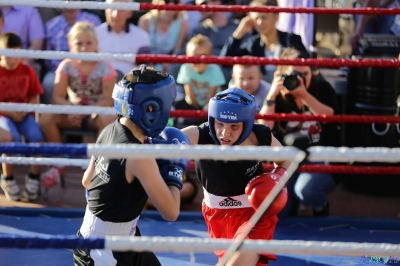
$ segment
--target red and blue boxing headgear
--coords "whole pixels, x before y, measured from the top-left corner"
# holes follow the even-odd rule
[[[164,74],[163,78],[154,83],[148,83],[150,73],[146,76],[143,72],[145,66],[138,70],[132,70],[134,75],[138,77],[138,81],[134,82],[129,81],[124,78],[116,84],[115,84],[112,96],[114,100],[114,106],[118,114],[131,119],[138,127],[142,129],[145,135],[151,137],[155,137],[159,135],[166,126],[168,122],[171,107],[176,97],[176,87],[174,78],[170,75]],[[148,111],[150,106],[152,107],[152,112]]]
[[[258,109],[256,104],[255,97],[252,95],[248,94],[242,90],[237,88],[230,88],[221,92],[220,92],[210,99],[208,106],[208,120],[211,137],[216,144],[220,144],[214,128],[214,123],[215,119],[225,123],[232,123],[243,122],[243,131],[240,137],[233,145],[238,145],[245,141],[252,131],[257,110]]]

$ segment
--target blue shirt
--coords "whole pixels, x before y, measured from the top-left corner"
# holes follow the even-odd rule
[[[221,69],[218,65],[214,64],[209,64],[206,69],[203,73],[199,73],[195,71],[191,64],[187,63],[182,65],[179,71],[177,78],[177,83],[184,84],[190,84],[196,96],[196,100],[200,107],[204,107],[207,103],[207,95],[210,88],[212,87],[224,85],[226,83],[224,75]],[[186,95],[185,98],[187,102],[191,102],[190,101],[189,95]]]

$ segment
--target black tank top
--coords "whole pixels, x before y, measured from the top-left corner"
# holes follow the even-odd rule
[[[148,198],[146,193],[139,180],[136,177],[133,182],[128,183],[125,174],[125,169],[126,159],[110,159],[99,156],[95,158],[95,169],[94,174],[91,180],[91,187],[89,190],[89,198],[88,202],[90,211],[99,218],[104,221],[114,222],[118,223],[123,222],[129,222],[139,216]],[[116,121],[104,129],[97,140],[96,144],[139,144],[140,142],[132,133],[128,128]]]
[[[247,184],[252,178],[260,174],[264,173],[263,166],[261,161],[253,160],[230,161],[216,160],[196,160],[196,170],[197,176],[205,189],[211,194],[219,196],[235,196],[244,194],[244,191]],[[268,126],[259,124],[255,124],[252,130],[255,134],[258,140],[260,146],[271,146],[271,132]],[[204,123],[199,126],[199,136],[198,145],[206,145],[215,144],[210,135],[210,131],[207,123]]]

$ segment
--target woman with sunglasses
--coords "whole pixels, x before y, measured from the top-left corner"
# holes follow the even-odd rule
[[[220,56],[242,56],[246,55],[271,58],[279,58],[282,52],[283,48],[293,48],[303,53],[309,54],[308,53],[299,35],[280,31],[276,29],[276,24],[279,18],[279,13],[274,13],[250,12],[247,16],[242,19],[239,25],[232,35],[227,41],[221,52]],[[276,66],[270,65],[261,66],[261,70],[263,74],[263,79],[270,83],[272,82]],[[251,7],[264,6],[278,6],[277,1],[275,0],[253,0],[250,4]],[[249,33],[253,33],[253,35],[244,40],[245,35]]]

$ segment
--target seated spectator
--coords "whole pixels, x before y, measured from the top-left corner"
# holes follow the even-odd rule
[[[151,51],[149,34],[142,29],[130,23],[129,20],[132,15],[132,11],[110,9],[106,9],[105,12],[106,22],[100,25],[95,28],[97,37],[99,41],[98,48],[99,46],[99,52],[122,53],[130,53],[137,54],[144,53],[149,54]],[[118,80],[123,78],[123,73],[129,73],[130,70],[136,66],[135,63],[126,61],[112,61],[111,63],[119,74]],[[133,2],[130,0],[107,0],[106,3],[123,2]]]
[[[37,50],[42,50],[43,46],[44,38],[44,28],[42,20],[38,11],[35,7],[25,6],[2,6],[1,8],[3,12],[5,23],[3,29],[0,33],[5,32],[13,32],[21,38],[22,42],[22,49]],[[31,65],[34,69],[38,77],[40,77],[41,68],[40,64],[33,59],[22,59]]]
[[[353,54],[358,54],[357,48],[358,48],[360,38],[361,38],[364,33],[369,34],[394,34],[395,28],[392,27],[395,21],[396,16],[384,15],[354,15],[355,24],[355,28],[354,32],[351,37],[351,43],[353,50]],[[372,8],[394,8],[400,6],[400,1],[397,6],[396,0],[359,0],[355,2],[355,7],[358,8],[362,7],[365,8],[369,7]]]
[[[113,106],[112,92],[116,79],[117,74],[111,64],[101,61],[85,61],[68,59],[64,59],[61,63],[56,71],[55,82],[53,96],[53,104],[60,105],[79,105],[102,106]],[[99,115],[89,115],[43,114],[41,117],[40,125],[47,142],[56,143],[61,143],[62,139],[60,129],[70,129],[93,130],[99,132],[116,118],[115,116]],[[70,51],[74,53],[81,52],[97,52],[97,41],[95,31],[90,22],[77,22],[71,29],[68,35],[68,39]],[[50,188],[58,183],[63,169],[54,165],[52,168],[42,174],[42,178],[43,184],[46,188]]]
[[[43,24],[45,24],[50,20],[55,17],[61,14],[62,13],[62,9],[57,8],[41,7],[37,7],[37,9],[41,17]]]
[[[246,55],[271,58],[279,58],[284,47],[285,48],[294,48],[304,53],[308,53],[302,42],[301,37],[295,34],[280,31],[275,28],[279,17],[279,13],[272,13],[250,12],[247,16],[242,19],[238,27],[228,39],[225,44],[221,52],[221,56],[242,56]],[[271,83],[277,66],[271,65],[261,66],[261,70],[263,74],[263,79]],[[253,0],[250,4],[251,7],[264,6],[277,6],[277,0]],[[244,40],[245,35],[252,32],[254,30],[258,33]]]
[[[46,34],[45,38],[46,46],[46,50],[53,51],[69,51],[67,36],[71,28],[76,22],[81,21],[87,21],[93,24],[93,26],[97,26],[101,24],[100,19],[96,16],[87,12],[82,11],[75,9],[69,9],[65,8],[67,9],[62,9],[62,14],[51,19],[45,25],[45,30]],[[47,71],[42,81],[42,85],[44,92],[42,97],[41,102],[47,104],[51,104],[54,86],[55,72],[59,65],[62,60],[55,59],[51,60],[45,60]]]
[[[286,113],[305,114],[325,114],[329,115],[338,114],[338,105],[336,92],[332,87],[320,74],[313,72],[309,66],[280,66],[274,74],[274,79],[260,114]],[[303,204],[313,206],[314,216],[324,216],[329,214],[329,208],[327,196],[336,186],[336,181],[330,173],[300,173],[291,178],[288,185],[288,203],[278,216],[282,217],[295,214],[297,210],[297,200]],[[260,120],[260,122],[270,127],[274,135],[279,141],[283,141],[284,136],[290,133],[296,133],[308,136],[310,141],[310,146],[338,146],[340,134],[337,125],[330,123],[322,123],[315,121],[300,122],[296,121],[285,122],[281,121],[272,121]],[[282,58],[288,59],[303,58],[300,52],[292,49],[283,51]],[[282,75],[288,75],[293,74],[294,81],[288,82],[291,79]]]
[[[232,84],[230,84],[230,87],[235,87],[239,88],[243,90],[247,93],[255,96],[256,104],[258,104],[260,107],[263,106],[264,101],[270,89],[271,85],[262,79],[262,74],[259,67],[255,65],[241,65],[237,64],[233,66],[232,79]]]
[[[183,17],[182,12],[177,11],[157,10],[152,10],[139,18],[138,26],[148,32],[150,36],[151,48],[151,54],[175,54],[184,47],[184,42],[188,33],[188,26],[186,21]],[[168,72],[169,70],[170,64],[165,63],[160,65],[156,65],[157,69],[163,72]],[[153,0],[152,4],[168,4],[173,2],[170,0]],[[179,4],[180,0],[174,0],[173,4]]]
[[[222,70],[217,64],[194,64],[186,63],[181,66],[177,78],[177,83],[184,84],[185,98],[176,102],[175,109],[196,110],[207,110],[207,105],[210,99],[216,94],[220,87],[226,83]],[[186,49],[186,56],[192,56],[211,55],[212,51],[212,44],[207,37],[199,34],[189,40]]]
[[[203,16],[203,19],[199,26],[193,30],[190,34],[188,40],[195,36],[201,34],[208,37],[213,45],[213,49],[212,54],[218,56],[221,52],[227,39],[229,38],[239,25],[239,21],[231,18],[226,12],[202,12]],[[196,4],[200,5],[204,4],[208,6],[223,5],[222,0],[211,0],[201,1],[197,0]]]
[[[32,67],[25,63],[19,58],[1,56],[0,65],[0,84],[2,84],[0,92],[0,102],[19,103],[27,103],[38,104],[39,95],[43,93],[40,83]],[[44,141],[42,133],[39,126],[36,122],[33,114],[25,112],[5,111],[0,111],[1,142],[21,142],[21,134],[29,142],[35,143]],[[10,200],[17,201],[21,199],[21,192],[13,176],[13,165],[3,163],[1,179],[0,183],[6,197]],[[25,183],[24,196],[30,200],[35,200],[38,196],[40,189],[40,165],[32,165],[29,172],[25,178]],[[13,33],[5,33],[0,35],[0,49],[22,49],[22,41],[19,36]],[[9,132],[4,135],[4,131]]]

